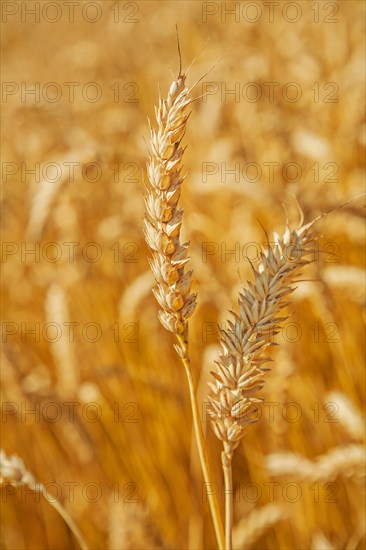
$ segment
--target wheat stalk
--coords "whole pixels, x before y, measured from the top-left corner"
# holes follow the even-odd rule
[[[43,495],[43,496],[51,506],[53,506],[64,520],[76,538],[82,550],[88,550],[88,547],[79,529],[72,518],[61,504],[60,502],[55,499],[48,496],[48,492],[43,484],[36,480],[32,473],[27,470],[22,460],[15,455],[8,456],[1,448],[0,453],[0,485],[4,485],[9,484],[18,487],[22,485],[26,485],[32,490]]]
[[[212,372],[213,381],[209,383],[210,389],[208,410],[215,434],[223,443],[222,462],[225,484],[225,519],[226,548],[232,549],[233,502],[232,497],[232,457],[249,424],[256,421],[255,414],[261,399],[257,397],[257,393],[264,385],[264,375],[269,369],[263,365],[271,360],[264,354],[265,350],[273,344],[273,337],[278,331],[280,322],[287,318],[280,316],[280,312],[287,304],[286,298],[294,289],[295,277],[299,271],[309,260],[304,259],[310,253],[312,244],[316,238],[316,234],[311,230],[314,221],[291,232],[288,227],[282,238],[274,234],[274,245],[263,246],[258,269],[253,268],[254,282],[250,282],[239,296],[239,315],[231,311],[232,319],[228,321],[229,330],[220,330],[221,354],[216,365],[216,371]]]
[[[187,73],[182,73],[180,62],[179,75],[171,84],[166,100],[159,96],[159,104],[155,110],[157,125],[157,131],[150,126],[150,156],[147,167],[147,172],[150,185],[145,198],[146,213],[145,222],[145,239],[152,252],[152,259],[150,263],[156,282],[153,292],[161,308],[158,314],[162,325],[169,331],[176,335],[178,343],[175,347],[183,363],[188,382],[195,434],[203,473],[206,484],[211,483],[211,474],[196,394],[196,390],[190,363],[188,344],[188,319],[196,308],[196,294],[191,292],[192,271],[185,271],[189,243],[181,243],[180,238],[183,210],[178,207],[182,184],[185,178],[182,172],[182,157],[185,150],[181,145],[189,116],[187,108],[193,100],[190,96],[191,90],[185,84]],[[217,498],[215,494],[209,494],[209,503],[217,540],[220,550],[224,545],[224,536]],[[178,41],[179,59],[180,53]]]
[[[51,350],[57,371],[57,389],[60,395],[68,398],[74,396],[79,382],[79,373],[78,364],[75,358],[74,349],[68,338],[62,333],[61,338],[56,340],[53,344]],[[69,319],[69,311],[66,294],[62,286],[56,283],[52,283],[49,288],[46,295],[45,308],[46,315],[48,323],[55,323],[59,327],[63,327]]]
[[[350,444],[339,447],[335,447],[319,457],[314,461],[308,459],[298,454],[288,452],[284,453],[274,453],[267,456],[266,465],[271,476],[286,475],[294,476],[298,479],[305,479],[313,481],[325,481],[334,480],[337,476],[352,477],[356,475],[360,478],[365,477],[365,451],[363,445],[354,444]]]
[[[51,207],[57,199],[58,195],[66,184],[70,182],[68,171],[64,170],[61,177],[56,180],[51,182],[46,178],[42,179],[38,185],[31,202],[30,211],[26,233],[31,239],[39,239],[41,238],[51,211]],[[77,170],[78,176],[81,176],[82,165],[92,159],[95,155],[93,146],[84,148],[70,152],[69,156],[65,158],[61,158],[56,162],[56,166],[63,166],[66,162],[77,165]]]
[[[130,503],[115,502],[114,496],[108,500],[108,550],[132,549],[139,550],[145,548],[150,548],[155,550],[167,548],[167,546],[161,537],[151,519],[148,511],[141,502]]]
[[[264,533],[266,531],[280,521],[286,518],[285,510],[277,504],[273,503],[269,503],[259,509],[255,509],[250,512],[247,517],[240,520],[233,530],[233,538],[236,548],[246,548],[254,544]]]

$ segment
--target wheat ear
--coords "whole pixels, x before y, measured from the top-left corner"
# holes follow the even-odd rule
[[[160,306],[159,319],[165,328],[182,338],[187,331],[187,320],[196,307],[196,294],[191,294],[192,271],[185,272],[185,266],[189,260],[187,257],[188,243],[180,244],[180,232],[183,210],[178,208],[178,202],[184,177],[181,173],[182,169],[181,162],[184,150],[179,144],[185,132],[188,116],[186,109],[191,102],[188,89],[185,85],[185,75],[180,75],[172,84],[166,99],[159,98],[159,105],[155,112],[159,130],[151,129],[151,153],[147,168],[150,187],[145,198],[146,211],[145,226],[145,240],[154,254],[150,264],[158,286],[153,291]]]
[[[196,294],[191,293],[192,271],[185,272],[185,267],[189,259],[187,255],[189,243],[181,244],[180,238],[183,210],[177,207],[184,177],[181,162],[184,151],[181,145],[189,116],[186,109],[192,101],[190,94],[191,90],[185,86],[186,74],[182,74],[180,67],[178,77],[171,85],[166,99],[159,98],[159,103],[156,111],[157,130],[153,129],[150,123],[151,141],[151,148],[147,171],[150,185],[145,198],[146,211],[145,224],[145,239],[152,252],[152,259],[150,263],[157,285],[153,291],[160,306],[159,319],[166,329],[176,335],[178,343],[175,347],[184,365],[189,388],[194,427],[205,484],[211,483],[210,469],[196,394],[196,390],[190,363],[188,344],[188,319],[192,314],[196,306]],[[209,494],[209,503],[217,540],[220,549],[224,548],[224,535],[218,503],[216,495]]]
[[[221,354],[216,365],[216,371],[212,372],[213,382],[209,382],[210,389],[208,410],[215,434],[223,443],[222,462],[225,485],[225,517],[226,549],[232,549],[233,506],[231,465],[233,453],[243,436],[248,425],[256,421],[255,414],[261,399],[255,395],[264,385],[263,377],[269,369],[263,365],[271,360],[264,355],[264,351],[273,344],[273,336],[278,332],[279,324],[286,317],[280,317],[281,309],[287,305],[286,299],[293,290],[294,278],[302,266],[310,261],[305,258],[311,251],[311,246],[317,236],[311,230],[312,222],[293,231],[288,228],[282,238],[275,234],[273,244],[262,248],[258,270],[253,267],[254,283],[250,282],[239,296],[239,315],[231,311],[232,319],[228,321],[229,330],[220,330]]]
[[[36,480],[32,473],[27,470],[22,460],[15,455],[7,456],[3,450],[0,450],[0,484],[9,484],[18,487],[22,485],[27,485],[30,489],[43,495],[50,505],[54,507],[66,523],[76,538],[82,550],[88,550],[88,547],[79,529],[72,518],[61,504],[60,502],[48,496],[48,493],[44,485]]]

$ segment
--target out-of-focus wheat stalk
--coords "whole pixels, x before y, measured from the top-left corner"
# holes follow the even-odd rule
[[[185,272],[185,267],[189,259],[187,255],[188,243],[181,244],[180,238],[183,210],[177,206],[184,178],[181,161],[184,151],[180,144],[184,135],[189,115],[187,108],[192,101],[190,94],[191,90],[185,84],[186,74],[182,74],[180,67],[178,77],[171,85],[166,99],[159,98],[159,104],[156,110],[157,132],[150,125],[151,135],[151,151],[147,169],[150,185],[145,198],[146,211],[145,224],[145,233],[146,241],[153,254],[151,265],[157,285],[153,291],[160,306],[159,319],[166,329],[176,335],[179,343],[175,347],[184,365],[189,387],[193,420],[202,469],[206,484],[211,482],[210,468],[205,443],[188,349],[188,319],[192,314],[196,306],[196,294],[190,292],[192,277],[192,271]],[[217,497],[210,491],[209,502],[219,548],[223,548],[223,532]]]
[[[78,386],[79,376],[78,367],[73,350],[73,346],[62,330],[61,331],[61,337],[53,342],[53,346],[51,348],[57,371],[57,389],[60,395],[67,397],[75,395]],[[59,284],[53,283],[48,290],[45,303],[45,309],[48,323],[56,323],[57,329],[64,327],[65,323],[69,321],[69,312],[64,289]]]
[[[233,530],[233,544],[235,548],[242,548],[247,547],[255,543],[262,534],[278,522],[286,517],[286,514],[283,508],[277,504],[271,503],[253,510],[247,517],[240,520]]]
[[[298,479],[304,479],[314,481],[326,481],[335,479],[339,475],[344,477],[361,478],[365,477],[365,450],[362,445],[352,444],[337,447],[320,456],[314,461],[295,453],[274,453],[267,456],[266,461],[266,466],[271,476],[286,475],[294,476]]]
[[[64,170],[64,173],[53,182],[46,178],[41,180],[32,199],[26,233],[30,238],[39,239],[41,236],[50,213],[51,207],[62,187],[69,182],[73,182],[73,178],[68,179],[68,172]],[[72,151],[67,159],[61,158],[58,162],[54,163],[56,168],[61,166],[67,162],[78,166],[78,172],[81,172],[81,168],[82,162],[86,162],[93,157],[94,153],[93,148],[87,148],[76,151]]]
[[[288,228],[281,239],[276,233],[273,246],[262,247],[258,270],[253,267],[254,283],[248,282],[248,286],[239,297],[239,314],[232,312],[232,320],[228,321],[228,330],[220,330],[220,338],[222,350],[216,369],[212,374],[214,381],[209,383],[211,390],[209,397],[209,413],[215,434],[223,443],[222,462],[225,484],[225,518],[226,548],[232,549],[233,500],[232,481],[232,457],[249,424],[258,420],[252,416],[256,413],[260,399],[256,394],[264,385],[263,375],[270,369],[262,366],[270,360],[264,354],[265,350],[273,344],[273,336],[279,331],[279,324],[287,318],[279,316],[280,312],[288,303],[286,299],[293,290],[294,278],[305,264],[310,261],[306,259],[317,236],[311,229],[314,221],[293,231]]]
[[[334,403],[338,406],[337,415],[337,419],[351,437],[356,440],[361,441],[365,441],[365,436],[364,421],[360,412],[356,408],[346,395],[340,392],[330,392],[325,397],[324,403]]]
[[[1,448],[0,453],[0,485],[10,484],[16,487],[23,485],[27,485],[32,490],[41,494],[47,501],[60,515],[64,520],[76,538],[82,550],[88,550],[88,547],[80,531],[72,518],[61,504],[60,502],[53,498],[49,497],[46,487],[35,478],[26,468],[22,460],[18,457],[14,455],[8,456]]]
[[[109,499],[108,530],[108,550],[134,549],[139,550],[145,548],[155,548],[153,549],[165,548],[165,545],[159,536],[149,516],[148,512],[140,502],[132,503],[127,503],[115,502],[114,497]]]

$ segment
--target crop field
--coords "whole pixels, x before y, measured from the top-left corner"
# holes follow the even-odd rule
[[[365,5],[361,0],[248,2],[81,0],[77,2],[16,0],[1,2],[2,97],[1,166],[2,255],[1,434],[1,548],[5,550],[137,549],[360,550],[365,548],[365,202]]]

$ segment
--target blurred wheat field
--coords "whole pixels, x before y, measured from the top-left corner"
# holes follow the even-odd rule
[[[153,119],[160,87],[164,95],[179,68],[174,25],[178,23],[184,68],[202,51],[188,75],[191,85],[219,62],[198,85],[186,136],[185,169],[189,172],[182,191],[184,236],[189,244],[198,307],[190,323],[191,354],[217,494],[223,508],[220,447],[206,418],[207,380],[217,357],[218,330],[236,304],[238,292],[250,275],[259,244],[267,242],[265,232],[283,231],[288,214],[292,226],[299,224],[298,200],[307,221],[363,193],[365,148],[364,87],[365,6],[361,1],[278,3],[270,17],[268,2],[106,2],[81,2],[70,16],[70,6],[63,2],[4,2],[2,6],[2,356],[2,447],[8,455],[16,454],[53,497],[61,501],[92,549],[215,548],[216,544],[194,441],[186,381],[170,335],[160,326],[142,227],[149,128],[147,118]],[[313,266],[307,267],[287,309],[291,316],[276,339],[271,372],[262,393],[261,421],[249,429],[234,458],[234,548],[259,549],[359,550],[365,547],[364,422],[365,286],[363,196],[321,219],[316,229],[322,234]],[[2,549],[79,548],[67,525],[42,496],[29,490],[5,485],[1,490]]]

